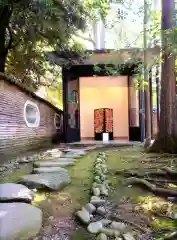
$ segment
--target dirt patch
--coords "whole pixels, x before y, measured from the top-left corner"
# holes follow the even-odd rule
[[[48,221],[48,223],[41,231],[40,236],[37,237],[33,240],[69,240],[73,231],[76,231],[77,227],[73,218],[69,217],[60,217]]]

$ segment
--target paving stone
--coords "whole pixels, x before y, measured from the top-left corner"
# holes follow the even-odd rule
[[[33,169],[33,173],[57,173],[55,172],[60,173],[61,172],[63,168],[59,167],[38,167],[40,168],[35,168]]]
[[[3,183],[5,184],[0,184],[0,202],[18,201],[31,202],[34,198],[35,195],[33,191],[29,189],[25,186],[21,184],[9,183]]]
[[[57,173],[47,173],[35,174],[27,175],[23,176],[19,182],[23,184],[32,189],[43,189],[47,188],[53,190],[59,190],[63,188],[64,186],[68,185],[71,181],[71,179],[67,170],[66,169],[62,169],[64,170]]]
[[[23,203],[0,203],[0,239],[3,240],[13,240],[11,239],[24,240],[33,239],[38,233],[39,232],[42,225],[42,212],[40,209],[29,204]]]
[[[71,165],[73,164],[73,160],[69,161],[68,160],[64,161],[38,161],[34,163],[34,166],[37,167],[58,167]]]

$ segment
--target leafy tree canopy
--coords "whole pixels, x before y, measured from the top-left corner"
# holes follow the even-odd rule
[[[96,11],[103,17],[105,14],[108,2],[107,0],[86,0],[83,3],[78,0],[0,0],[0,71],[5,72],[27,87],[36,89],[41,84],[49,85],[54,79],[54,77],[48,77],[51,73],[57,77],[57,71],[56,66],[50,66],[48,62],[46,62],[44,52],[58,48],[63,50],[75,47],[75,43],[71,44],[70,40],[72,35],[78,30],[85,30],[87,19],[94,17]]]

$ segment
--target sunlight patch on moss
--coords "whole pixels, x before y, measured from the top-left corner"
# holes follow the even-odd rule
[[[156,229],[163,229],[163,230],[167,229],[171,230],[176,228],[177,226],[177,221],[175,221],[168,219],[155,219],[153,220],[152,220],[150,224],[151,226],[152,227]]]

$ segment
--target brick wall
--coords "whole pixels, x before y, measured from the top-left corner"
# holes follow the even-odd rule
[[[22,89],[6,80],[0,80],[0,157],[4,155],[14,153],[27,151],[36,148],[41,148],[51,143],[53,137],[58,133],[62,130],[56,130],[54,123],[54,116],[57,110],[51,106],[38,98],[33,96],[26,92]],[[31,101],[37,104],[38,108],[40,112],[40,122],[38,127],[31,128],[27,126],[24,118],[24,105],[27,100]],[[62,114],[60,110],[58,113]]]

